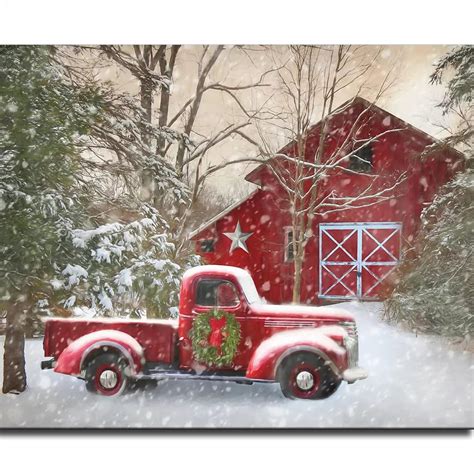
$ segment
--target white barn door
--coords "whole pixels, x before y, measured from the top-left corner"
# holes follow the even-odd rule
[[[319,256],[320,260],[319,273],[319,297],[330,299],[377,299],[381,283],[393,272],[400,260],[401,236],[401,223],[383,223],[375,222],[373,223],[342,223],[320,224],[319,241]]]

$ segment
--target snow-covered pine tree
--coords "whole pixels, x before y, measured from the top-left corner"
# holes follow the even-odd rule
[[[153,208],[144,206],[142,217],[126,223],[114,222],[87,229],[73,229],[70,236],[75,249],[74,256],[64,268],[58,268],[58,275],[53,281],[56,299],[60,305],[71,310],[77,315],[108,315],[118,317],[147,318],[163,318],[176,317],[181,277],[185,269],[200,262],[194,255],[177,256],[174,244],[169,241],[167,233],[168,228]]]
[[[0,270],[0,287],[1,305],[7,312],[7,327],[5,340],[3,392],[24,391],[26,384],[24,361],[24,330],[28,319],[32,317],[37,301],[43,300],[50,288],[50,279],[55,275],[55,268],[73,247],[67,240],[68,233],[83,222],[85,205],[78,192],[74,176],[77,169],[76,138],[88,133],[91,123],[97,119],[97,103],[99,98],[93,89],[77,90],[62,80],[61,72],[51,60],[48,47],[2,46],[0,50],[0,244],[2,259]]]
[[[439,83],[448,70],[452,73],[443,102],[440,104],[445,114],[454,114],[459,120],[457,128],[443,143],[461,146],[466,156],[466,170],[456,176],[454,180],[443,188],[430,206],[424,210],[422,218],[422,229],[415,259],[405,263],[400,272],[400,281],[393,294],[386,302],[386,317],[394,321],[407,323],[410,327],[425,332],[470,339],[474,333],[474,259],[473,255],[474,243],[474,172],[473,168],[474,152],[473,104],[474,76],[474,46],[463,46],[454,49],[440,60],[432,77],[432,82]]]

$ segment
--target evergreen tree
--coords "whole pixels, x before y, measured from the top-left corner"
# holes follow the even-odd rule
[[[422,228],[416,258],[408,262],[401,268],[400,281],[392,296],[386,301],[387,318],[396,321],[403,321],[413,328],[430,333],[469,338],[474,334],[474,261],[473,253],[474,243],[474,173],[472,167],[474,152],[473,139],[474,135],[473,120],[474,58],[474,46],[462,46],[453,50],[440,60],[431,79],[434,83],[443,81],[445,74],[451,71],[451,77],[447,85],[447,91],[441,105],[445,114],[454,114],[458,119],[458,129],[441,144],[458,145],[462,147],[466,157],[466,169],[445,186],[431,204],[424,211],[422,217]]]
[[[127,223],[113,222],[86,229],[73,229],[70,236],[74,249],[74,255],[65,267],[58,269],[58,273],[53,283],[55,289],[54,300],[77,315],[100,315],[120,317],[155,318],[177,317],[177,310],[181,278],[184,270],[199,263],[198,257],[192,256],[177,257],[175,245],[167,239],[168,228],[152,208],[145,208],[145,217],[139,218]]]
[[[48,292],[49,283],[62,259],[74,248],[67,240],[68,233],[84,220],[84,203],[81,199],[74,178],[77,166],[76,155],[77,138],[87,133],[97,114],[96,102],[98,98],[94,90],[76,90],[61,79],[61,72],[51,59],[49,50],[44,47],[16,46],[1,46],[0,51],[0,244],[2,259],[0,270],[0,292],[2,304],[7,309],[7,326],[5,342],[3,392],[23,391],[26,385],[23,348],[26,319],[31,316],[36,301]]]
[[[445,97],[440,105],[446,114],[454,107],[465,104],[472,105],[474,90],[474,46],[470,45],[467,45],[455,48],[443,57],[437,64],[431,78],[431,83],[441,83],[446,72],[451,71],[453,75],[448,82]]]

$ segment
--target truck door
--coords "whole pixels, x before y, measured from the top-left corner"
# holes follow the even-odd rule
[[[240,340],[237,352],[234,358],[232,365],[228,367],[223,367],[220,369],[244,370],[248,362],[249,354],[248,356],[249,349],[245,343],[246,339],[247,322],[246,318],[247,312],[247,304],[244,297],[237,289],[236,285],[231,281],[226,279],[206,278],[202,278],[197,283],[194,308],[192,312],[195,318],[202,313],[206,313],[215,309],[229,313],[234,315],[240,326]],[[209,337],[208,343],[218,343],[221,338],[223,328],[216,324],[214,324]]]

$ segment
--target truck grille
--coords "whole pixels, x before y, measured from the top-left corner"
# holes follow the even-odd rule
[[[350,337],[355,338],[357,339],[358,337],[357,327],[355,322],[343,322],[339,324],[346,330],[346,331]]]

